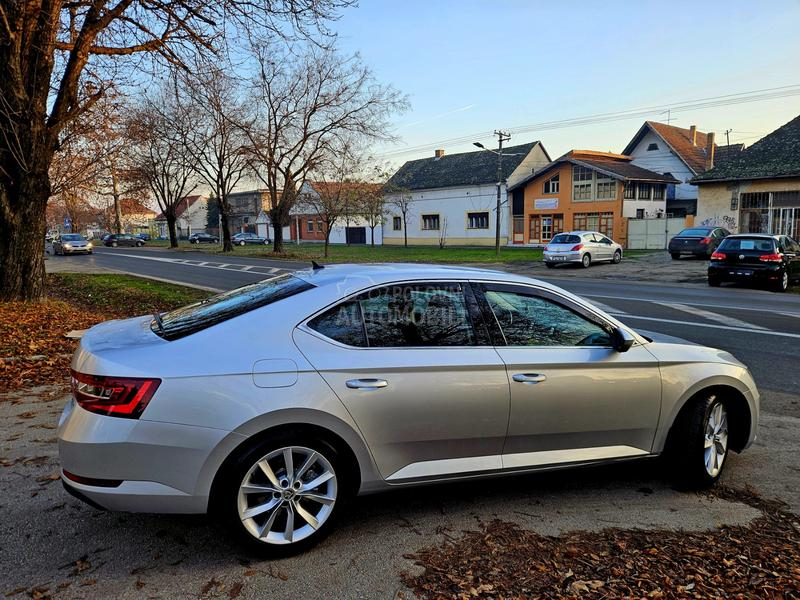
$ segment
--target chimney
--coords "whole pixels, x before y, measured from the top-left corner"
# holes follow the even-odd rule
[[[691,142],[693,146],[696,146],[697,129],[696,125],[691,125],[689,131],[689,137]]]
[[[438,159],[444,156],[445,152],[445,150],[443,149],[436,149],[435,152],[435,158]]]
[[[714,166],[715,142],[714,144],[715,134],[712,132],[707,133],[706,158],[706,170],[712,169]]]

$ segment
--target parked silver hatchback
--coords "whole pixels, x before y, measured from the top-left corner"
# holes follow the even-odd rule
[[[306,549],[324,537],[352,495],[465,478],[482,478],[669,454],[680,482],[699,488],[716,482],[730,450],[743,451],[756,437],[760,397],[748,369],[726,352],[632,330],[584,300],[554,286],[518,275],[458,267],[390,264],[316,267],[252,284],[167,313],[99,324],[85,333],[72,361],[72,396],[61,417],[57,436],[65,489],[90,504],[109,510],[216,514],[246,542],[266,555],[282,555]]]
[[[579,264],[587,268],[594,262],[610,262],[617,264],[621,261],[623,254],[622,246],[601,233],[592,231],[575,231],[556,234],[544,249],[544,261],[547,267],[551,268],[561,264]]]

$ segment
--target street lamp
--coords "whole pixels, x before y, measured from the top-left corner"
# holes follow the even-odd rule
[[[479,142],[474,142],[473,145],[485,151],[498,155],[497,178],[496,211],[495,251],[498,257],[500,253],[500,229],[501,207],[501,196],[502,176],[503,142],[510,140],[511,135],[500,130],[496,130],[494,133],[498,138],[498,150],[496,151],[486,148]],[[507,156],[512,156],[516,154],[504,154]]]

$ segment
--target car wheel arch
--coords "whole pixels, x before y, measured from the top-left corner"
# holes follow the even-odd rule
[[[744,393],[734,385],[723,383],[714,383],[702,386],[698,389],[694,389],[683,398],[681,402],[677,403],[670,420],[670,425],[664,443],[664,449],[668,451],[671,441],[681,432],[675,431],[675,425],[682,422],[682,417],[692,406],[697,399],[705,396],[716,395],[723,399],[731,416],[729,439],[729,448],[740,453],[747,445],[750,435],[753,417],[750,405]]]

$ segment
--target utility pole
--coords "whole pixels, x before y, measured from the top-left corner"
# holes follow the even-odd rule
[[[495,130],[494,133],[498,138],[498,159],[497,182],[496,209],[496,220],[495,247],[496,255],[500,256],[501,207],[501,189],[503,181],[502,163],[503,155],[502,151],[503,147],[503,142],[510,140],[511,135],[501,130]]]
[[[729,134],[732,132],[732,129],[728,129],[725,131],[726,139],[726,145],[729,146],[730,146]]]

